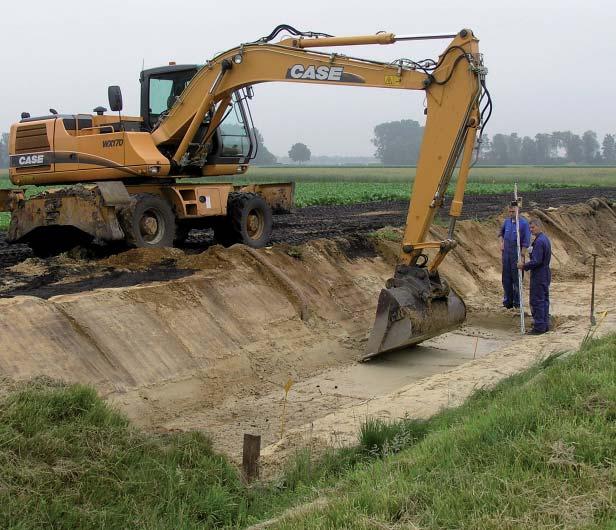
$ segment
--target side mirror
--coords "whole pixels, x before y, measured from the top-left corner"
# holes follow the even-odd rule
[[[109,104],[111,111],[118,112],[122,110],[123,106],[121,90],[119,86],[108,86],[108,94]]]

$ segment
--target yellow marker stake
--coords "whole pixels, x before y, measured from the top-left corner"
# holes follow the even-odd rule
[[[288,393],[293,385],[293,380],[289,379],[283,388],[284,388],[285,393],[283,401],[283,407],[281,423],[281,430],[280,437],[282,440],[282,438],[284,431],[286,411],[286,406]]]

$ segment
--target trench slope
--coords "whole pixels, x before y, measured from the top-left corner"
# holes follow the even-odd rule
[[[332,397],[319,401],[326,387],[313,378],[334,381],[328,371],[352,366],[363,349],[373,320],[378,293],[391,273],[398,244],[381,239],[315,240],[299,247],[280,245],[257,251],[238,246],[227,249],[214,246],[201,254],[189,255],[175,249],[152,252],[156,260],[172,258],[179,268],[195,271],[184,277],[125,287],[99,289],[45,299],[29,296],[0,299],[0,375],[17,379],[43,375],[69,381],[93,384],[139,424],[159,428],[201,428],[214,431],[219,445],[224,447],[225,429],[244,413],[263,423],[258,411],[279,397],[282,386],[289,380],[313,389],[304,402],[320,402],[310,414],[299,407],[295,421],[298,426],[351,403],[332,382]],[[543,220],[553,243],[554,280],[563,284],[555,290],[554,312],[564,331],[578,322],[587,311],[587,304],[568,303],[568,293],[579,298],[572,289],[587,284],[591,253],[599,254],[605,271],[599,282],[604,291],[615,288],[614,264],[616,233],[616,214],[609,203],[597,199],[581,205],[531,212]],[[496,237],[500,221],[493,219],[482,222],[461,221],[456,230],[460,243],[440,269],[465,300],[476,329],[490,328],[495,313],[500,318],[498,325],[515,332],[515,316],[500,309],[500,254]],[[136,250],[108,259],[106,266],[123,266],[132,260],[147,260],[149,254]],[[548,341],[558,342],[558,329]],[[435,235],[442,236],[445,230],[437,227]],[[372,371],[364,382],[369,388]],[[339,416],[330,420],[343,425]],[[276,429],[270,428],[270,442]],[[393,390],[384,384],[384,393]],[[598,297],[607,302],[605,292]]]

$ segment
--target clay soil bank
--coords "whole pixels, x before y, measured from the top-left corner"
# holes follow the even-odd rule
[[[405,351],[390,353],[363,365],[357,363],[373,321],[378,293],[392,272],[397,244],[377,237],[347,237],[313,241],[297,246],[282,244],[256,251],[238,245],[229,249],[215,246],[199,254],[176,249],[134,250],[93,261],[67,256],[49,260],[27,259],[9,269],[13,284],[2,286],[5,298],[0,299],[0,375],[17,379],[43,375],[64,380],[91,384],[139,425],[154,430],[201,429],[211,434],[218,448],[237,458],[244,432],[262,434],[264,469],[273,469],[299,446],[354,443],[359,425],[369,415],[386,418],[425,417],[444,407],[458,404],[477,388],[488,386],[554,352],[577,348],[589,327],[591,253],[598,254],[597,311],[608,311],[598,334],[616,329],[614,293],[616,289],[616,214],[610,202],[593,199],[587,203],[531,212],[543,220],[554,245],[552,311],[557,325],[554,331],[539,337],[520,337],[517,314],[500,307],[500,254],[496,238],[498,219],[458,223],[459,244],[440,269],[467,303],[468,321],[462,328]],[[87,290],[36,291],[37,279],[58,270],[69,271],[55,287],[83,282]],[[118,277],[118,284],[96,284],[96,277]],[[291,380],[291,386],[283,412],[284,385]]]

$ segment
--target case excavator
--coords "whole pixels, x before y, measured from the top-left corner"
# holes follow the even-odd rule
[[[456,244],[454,236],[456,220],[461,214],[464,190],[479,136],[491,112],[491,100],[485,86],[486,72],[475,35],[468,28],[451,34],[404,35],[382,32],[372,35],[337,37],[321,33],[299,31],[287,25],[280,25],[269,35],[224,52],[201,65],[172,65],[141,72],[141,116],[122,116],[122,98],[119,86],[108,87],[110,111],[98,106],[92,114],[58,114],[53,108],[47,116],[32,117],[27,113],[9,130],[10,178],[16,188],[0,191],[0,210],[12,212],[7,241],[27,243],[41,254],[74,244],[76,239],[111,241],[122,240],[139,247],[171,246],[184,238],[192,227],[212,227],[217,241],[225,245],[241,242],[255,248],[267,245],[272,228],[272,212],[291,209],[293,201],[293,183],[239,185],[215,180],[244,173],[258,148],[248,106],[255,85],[267,82],[281,82],[422,91],[425,95],[426,122],[397,267],[378,298],[375,323],[369,337],[363,360],[390,350],[412,345],[457,327],[465,318],[465,303],[439,274],[439,265]],[[415,60],[403,58],[385,62],[333,52],[338,46],[387,45],[422,39],[449,39],[449,44],[437,59]],[[448,236],[442,240],[429,240],[430,228],[457,166],[457,178],[450,208]],[[32,186],[46,186],[39,194],[25,193]]]

